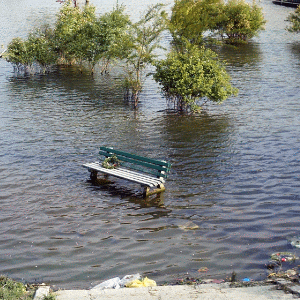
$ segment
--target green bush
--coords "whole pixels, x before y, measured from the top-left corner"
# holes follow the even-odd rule
[[[29,67],[33,64],[34,60],[34,56],[32,50],[30,46],[30,42],[26,41],[24,41],[20,38],[15,38],[9,43],[7,51],[5,55],[6,60],[10,62],[14,65],[19,69],[22,67]]]
[[[265,20],[261,9],[254,3],[251,5],[247,3],[243,0],[230,0],[223,6],[223,20],[218,24],[219,32],[222,36],[227,38],[227,42],[232,43],[241,42],[245,42],[257,35],[260,30],[264,29]]]
[[[175,44],[180,43],[182,39],[186,39],[191,43],[199,45],[211,40],[216,37],[220,37],[230,43],[244,42],[258,34],[260,30],[264,29],[265,20],[261,8],[257,6],[255,2],[251,5],[242,0],[230,0],[226,2],[223,0],[177,0],[172,9],[172,13],[170,21],[170,28]]]
[[[291,24],[287,29],[288,31],[293,32],[299,33],[300,31],[300,6],[298,6],[298,8],[292,13],[288,16],[288,20]]]
[[[168,100],[174,102],[175,106],[178,111],[191,111],[195,112],[200,110],[199,101],[203,101],[210,100],[214,102],[220,103],[226,99],[231,95],[237,94],[237,89],[233,88],[230,83],[230,78],[223,65],[218,61],[216,53],[211,50],[189,45],[184,52],[171,51],[165,60],[158,61],[156,64],[156,72],[153,78],[160,84],[163,93]]]

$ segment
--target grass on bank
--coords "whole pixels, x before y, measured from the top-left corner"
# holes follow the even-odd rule
[[[1,277],[0,275],[0,300],[32,300],[34,296],[36,289],[36,287],[32,285],[24,285],[23,283],[15,281],[7,277],[2,275]],[[49,296],[45,296],[43,300],[55,300],[55,296],[51,294]]]

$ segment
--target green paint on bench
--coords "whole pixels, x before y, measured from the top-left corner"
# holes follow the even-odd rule
[[[170,171],[171,164],[166,162],[137,155],[114,149],[110,147],[100,147],[99,155],[103,156],[106,158],[111,156],[116,155],[121,162],[121,166],[115,169],[106,169],[102,167],[102,162],[98,162],[85,164],[83,166],[89,169],[91,173],[91,178],[96,180],[97,176],[97,171],[102,173],[138,183],[144,187],[144,195],[146,196],[150,193],[149,188],[154,187],[160,188],[154,192],[159,192],[164,190],[164,185],[165,179]],[[132,171],[134,170],[138,170],[140,172]]]
[[[102,155],[106,157],[110,157],[116,155],[119,160],[127,163],[126,166],[132,169],[134,169],[160,177],[166,178],[170,170],[171,164],[164,161],[155,160],[137,155],[132,154],[106,147],[100,147],[99,155]],[[143,167],[136,167],[141,166]]]

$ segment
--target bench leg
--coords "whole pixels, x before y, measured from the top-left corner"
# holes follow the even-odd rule
[[[154,189],[154,190],[150,192],[150,188],[149,187],[145,187],[144,189],[143,196],[145,198],[154,194],[157,194],[162,192],[165,191],[165,188],[163,184],[160,184],[157,189]]]
[[[94,170],[91,170],[90,175],[91,182],[92,180],[94,183],[97,179],[97,174],[98,172]]]
[[[150,188],[146,186],[147,187],[144,187],[143,196],[145,199],[148,195],[149,197],[150,189]]]

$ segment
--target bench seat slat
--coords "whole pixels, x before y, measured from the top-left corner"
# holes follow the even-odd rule
[[[144,178],[136,176],[134,176],[125,172],[123,172],[117,169],[108,169],[104,168],[99,165],[88,165],[89,169],[92,169],[110,175],[123,179],[127,179],[127,180],[151,187],[158,185],[161,182],[154,183],[154,182]]]
[[[165,182],[163,178],[159,178],[150,176],[142,173],[140,172],[133,171],[128,169],[120,168],[115,169],[123,173],[134,176],[138,176],[140,178],[150,181],[152,181],[154,184],[161,183]]]
[[[102,165],[98,162],[94,162],[96,163],[88,163],[83,165],[84,167],[117,177],[122,179],[126,179],[133,182],[139,183],[139,184],[151,187],[157,186],[165,181],[161,178],[157,178],[149,176],[146,175],[141,173],[129,170],[120,168],[112,169],[107,169],[101,166]]]

